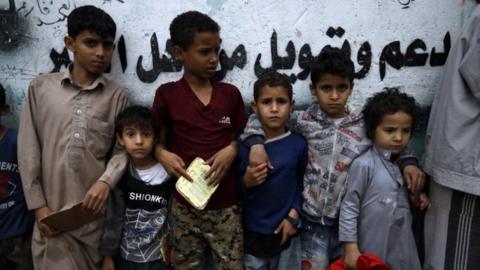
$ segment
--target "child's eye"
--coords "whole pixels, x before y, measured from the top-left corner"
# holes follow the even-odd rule
[[[151,132],[144,132],[143,135],[144,137],[149,138],[153,136],[153,133]]]
[[[288,100],[283,98],[279,98],[275,101],[278,101],[276,102],[280,104],[284,104],[288,103]]]
[[[265,99],[261,101],[261,104],[267,105],[272,103],[272,99]]]
[[[86,46],[91,47],[92,47],[96,46],[97,42],[96,40],[87,40],[84,42]]]
[[[406,134],[412,133],[411,132],[411,128],[405,128],[401,130],[403,131],[402,132]]]
[[[388,128],[384,128],[384,131],[388,133],[392,133],[396,131],[396,128],[392,128],[386,127]]]
[[[333,89],[333,87],[329,85],[322,85],[321,87],[320,85],[320,90],[324,92],[331,92]]]
[[[207,56],[210,52],[210,50],[208,49],[202,49],[204,50],[200,50],[200,54],[204,55],[202,56]]]
[[[342,84],[338,86],[338,91],[341,92],[345,92],[349,90],[347,89],[349,89],[347,84]]]
[[[107,50],[112,50],[114,46],[115,45],[111,42],[105,42],[104,44],[103,42],[103,47]]]
[[[127,137],[131,138],[135,136],[135,133],[133,132],[128,132],[126,133]]]

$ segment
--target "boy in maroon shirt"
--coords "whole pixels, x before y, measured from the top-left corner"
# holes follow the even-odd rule
[[[156,128],[161,131],[161,139],[165,144],[157,147],[155,155],[171,175],[189,177],[185,168],[196,157],[202,157],[211,167],[211,184],[219,186],[204,210],[196,210],[180,195],[176,192],[171,211],[172,225],[173,262],[176,269],[204,269],[206,250],[212,250],[214,261],[218,269],[242,269],[243,243],[243,234],[240,218],[241,210],[237,203],[238,197],[235,185],[235,174],[231,165],[236,155],[236,137],[242,130],[246,121],[243,101],[239,90],[232,85],[211,80],[218,65],[221,40],[219,36],[220,26],[207,15],[192,11],[178,15],[170,24],[170,33],[176,57],[184,63],[184,74],[181,80],[161,85],[156,93],[153,105],[153,117]]]

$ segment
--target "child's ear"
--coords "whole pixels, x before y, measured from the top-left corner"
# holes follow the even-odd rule
[[[310,84],[309,86],[310,92],[312,96],[316,96],[316,91],[315,91],[316,89],[314,84]]]
[[[75,40],[71,37],[67,35],[66,37],[65,35],[64,42],[66,47],[73,53],[75,53],[74,44],[75,44]]]
[[[257,113],[257,105],[255,101],[252,101],[250,105],[253,112],[256,113]]]
[[[123,140],[122,136],[121,136],[117,134],[116,137],[118,142],[121,146],[125,147],[125,144]]]
[[[183,62],[184,58],[183,53],[184,51],[180,46],[176,45],[173,47],[173,51],[176,58]]]
[[[290,113],[294,111],[293,110],[295,105],[295,100],[292,99],[290,107]]]

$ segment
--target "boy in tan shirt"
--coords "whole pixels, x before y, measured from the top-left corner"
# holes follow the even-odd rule
[[[127,160],[124,151],[115,151],[107,165],[108,156],[114,146],[114,119],[128,104],[128,99],[123,88],[103,77],[102,74],[109,65],[113,52],[116,26],[111,17],[102,10],[92,6],[82,6],[72,11],[68,18],[68,36],[64,38],[66,46],[74,54],[74,61],[65,72],[42,75],[34,79],[29,86],[27,100],[21,115],[18,153],[20,170],[28,208],[34,210],[37,225],[33,229],[32,250],[35,269],[98,269],[101,265],[101,258],[98,252],[98,248],[103,226],[103,218],[72,231],[61,232],[40,222],[44,217],[82,201],[85,210],[97,213],[102,210],[109,192],[124,172]]]

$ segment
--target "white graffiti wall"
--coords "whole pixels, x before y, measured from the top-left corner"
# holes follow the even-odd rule
[[[308,105],[312,100],[308,90],[309,80],[309,64],[325,45],[340,47],[350,53],[356,69],[356,79],[351,103],[360,104],[373,93],[387,86],[397,86],[409,93],[413,94],[424,108],[428,108],[442,75],[442,67],[456,36],[475,5],[473,0],[287,0],[210,0],[194,1],[178,0],[172,1],[156,0],[0,0],[0,82],[8,91],[7,96],[14,109],[11,115],[2,119],[7,125],[16,126],[29,81],[39,74],[63,70],[72,58],[62,43],[66,32],[66,17],[75,7],[88,4],[95,5],[107,11],[114,19],[118,26],[116,50],[108,76],[129,88],[129,95],[134,102],[150,106],[156,89],[162,83],[181,77],[181,64],[172,56],[168,29],[170,21],[179,13],[189,10],[197,10],[206,13],[216,20],[221,26],[222,47],[220,63],[216,77],[236,85],[241,91],[246,103],[252,100],[252,86],[258,75],[267,69],[275,69],[290,76],[294,84],[294,97],[299,107]]]

